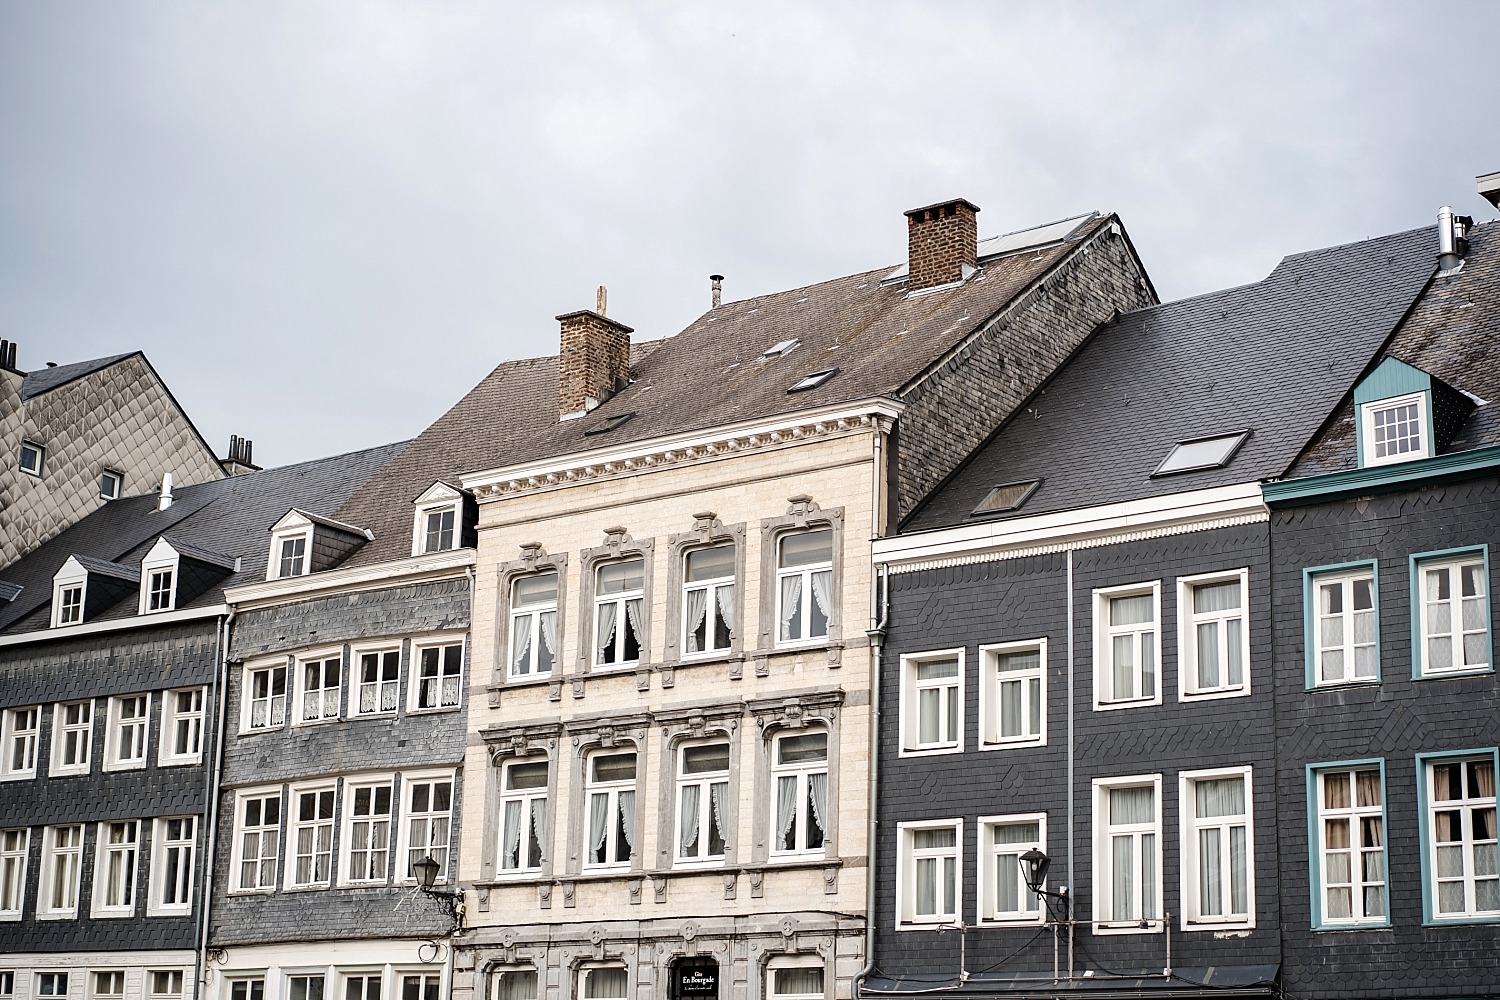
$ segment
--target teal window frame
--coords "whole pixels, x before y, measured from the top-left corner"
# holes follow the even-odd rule
[[[1304,568],[1303,573],[1305,691],[1310,691],[1379,685],[1383,680],[1380,625],[1381,609],[1379,567],[1377,559],[1371,559]],[[1350,573],[1368,568],[1372,576],[1373,611],[1375,618],[1375,677],[1368,680],[1349,680],[1331,683],[1319,683],[1317,668],[1317,620],[1316,577]]]
[[[1481,924],[1500,924],[1500,915],[1443,917],[1435,917],[1432,892],[1433,882],[1429,820],[1430,807],[1426,769],[1429,763],[1445,760],[1478,758],[1488,755],[1496,769],[1496,776],[1500,779],[1500,750],[1495,747],[1483,747],[1474,749],[1436,752],[1415,755],[1422,892],[1423,926],[1443,926]]]
[[[1386,928],[1391,926],[1391,872],[1390,867],[1388,798],[1384,758],[1361,759],[1313,763],[1306,765],[1307,814],[1311,929],[1315,931],[1344,932]],[[1322,908],[1322,824],[1321,801],[1318,791],[1318,778],[1323,772],[1346,771],[1377,767],[1380,775],[1382,826],[1382,852],[1385,875],[1386,913],[1384,919],[1330,924],[1324,923]]]
[[[1436,681],[1495,673],[1493,634],[1493,611],[1491,569],[1487,542],[1474,545],[1411,554],[1409,558],[1411,651],[1412,659],[1412,677],[1414,681]],[[1488,663],[1485,668],[1456,670],[1433,674],[1424,673],[1422,663],[1425,640],[1422,630],[1422,605],[1425,597],[1421,585],[1421,567],[1423,563],[1476,553],[1481,555],[1486,592],[1485,597],[1487,608],[1485,623],[1486,646],[1489,652]]]

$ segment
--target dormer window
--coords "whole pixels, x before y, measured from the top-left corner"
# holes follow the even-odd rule
[[[177,607],[178,553],[168,541],[161,537],[142,560],[141,567],[142,584],[139,613],[143,614],[173,610]]]
[[[297,577],[305,574],[307,537],[303,534],[295,537],[281,539],[279,545],[277,578]]]
[[[1424,432],[1426,401],[1426,393],[1416,393],[1403,396],[1366,403],[1361,408],[1365,446],[1365,465],[1393,463],[1428,457],[1430,453],[1429,436]]]
[[[171,610],[173,602],[174,578],[174,573],[172,569],[162,569],[151,572],[148,578],[147,611]]]
[[[428,511],[425,516],[425,534],[423,551],[428,553],[448,550],[454,548],[456,510],[453,506],[444,509]]]
[[[71,555],[53,577],[50,626],[54,628],[85,623],[87,616],[97,616],[123,599],[133,597],[141,590],[141,577],[137,568],[79,555]]]
[[[373,537],[369,530],[293,507],[272,525],[266,575],[267,580],[289,579],[332,569]]]
[[[1476,398],[1424,371],[1388,355],[1355,387],[1353,395],[1355,432],[1359,465],[1365,467],[1400,463],[1430,458],[1442,452],[1460,431],[1476,407]]]
[[[44,473],[45,455],[45,446],[29,441],[23,441],[20,447],[19,458],[19,465],[22,472],[40,478]]]
[[[60,588],[58,594],[58,609],[56,625],[60,626],[81,623],[83,615],[83,599],[84,587],[81,583]]]
[[[117,499],[121,495],[123,486],[123,475],[115,470],[106,469],[101,472],[99,482],[100,497],[105,500]]]
[[[412,556],[417,556],[453,550],[465,545],[465,493],[444,482],[438,480],[413,501],[416,507],[413,528]]]
[[[78,562],[77,557],[70,557],[54,577],[51,627],[81,624],[84,619],[85,596],[88,584],[87,570]]]

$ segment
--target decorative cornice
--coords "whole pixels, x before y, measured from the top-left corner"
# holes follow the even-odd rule
[[[1500,446],[1441,455],[1409,462],[1372,466],[1304,478],[1263,483],[1262,488],[1265,504],[1274,507],[1289,506],[1301,502],[1321,502],[1345,496],[1387,492],[1419,485],[1474,476],[1500,469]]]

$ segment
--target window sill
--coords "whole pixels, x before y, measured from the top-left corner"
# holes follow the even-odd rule
[[[1009,927],[1019,927],[1040,926],[1044,924],[1043,916],[1039,913],[1032,916],[1021,915],[1012,917],[989,917],[981,918],[977,926],[998,928]]]
[[[423,708],[412,708],[407,711],[407,716],[419,716],[434,715],[451,712],[459,711],[463,706],[456,704],[451,706],[447,706]],[[386,718],[394,718],[396,713],[384,713],[379,717]],[[361,716],[362,719],[367,716]]]
[[[173,767],[180,767],[201,765],[202,761],[201,756],[196,756],[191,758],[171,759],[165,759],[157,761],[157,766],[162,768]]]
[[[268,897],[274,895],[277,890],[273,887],[262,887],[260,888],[232,888],[227,890],[226,894],[233,897],[245,897],[264,896]]]
[[[135,916],[133,908],[128,910],[108,911],[91,911],[89,915],[90,919],[107,920],[128,919]]]
[[[10,912],[0,913],[0,923],[19,922],[22,918],[21,912]]]
[[[395,709],[389,710],[362,712],[353,712],[348,716],[346,721],[356,721],[370,719],[393,719],[397,717],[399,710]]]
[[[1254,921],[1202,921],[1184,920],[1180,928],[1183,933],[1203,932],[1234,933],[1248,934],[1254,928]]]
[[[1185,703],[1248,697],[1252,694],[1248,686],[1247,686],[1236,689],[1207,691],[1203,692],[1185,691],[1179,692],[1179,703]]]
[[[49,771],[47,776],[50,778],[61,778],[81,776],[87,776],[90,772],[88,768],[83,769],[53,770]]]
[[[192,916],[191,909],[167,909],[148,907],[146,914],[147,917],[156,918],[182,918]]]
[[[1094,923],[1092,927],[1092,932],[1097,935],[1148,935],[1164,933],[1164,922],[1156,917],[1145,922],[1151,926],[1145,927],[1140,927],[1141,921]]]
[[[342,717],[322,717],[312,720],[303,720],[299,719],[292,724],[292,729],[299,729],[329,725],[348,720]]]
[[[1116,701],[1095,701],[1094,711],[1105,711],[1126,710],[1136,708],[1158,706],[1162,705],[1162,698],[1158,696],[1148,699],[1136,699]]]
[[[935,917],[900,921],[895,926],[895,930],[899,932],[921,931],[937,932],[954,929],[957,920],[956,916]]]
[[[138,762],[123,763],[114,763],[106,764],[102,767],[102,771],[106,773],[115,773],[142,770],[146,768],[146,762],[143,760]]]
[[[78,915],[76,911],[61,912],[55,912],[37,911],[35,919],[39,921],[51,921],[74,920],[78,919]]]
[[[328,891],[332,886],[327,883],[320,884],[298,885],[284,886],[281,891],[284,893],[300,893],[324,891]]]
[[[37,775],[35,771],[19,773],[0,774],[0,782],[28,780],[35,779]]]
[[[563,676],[560,672],[549,672],[544,674],[528,674],[517,677],[508,676],[502,682],[485,685],[488,692],[497,692],[509,689],[540,686],[555,682],[561,683]]]
[[[1381,683],[1381,678],[1376,678],[1334,682],[1316,683],[1310,687],[1305,687],[1306,693],[1312,693],[1326,691],[1337,691],[1353,689],[1365,689],[1378,688]]]
[[[1002,742],[981,742],[978,746],[978,751],[1000,751],[1043,747],[1047,746],[1045,736],[1027,739]]]
[[[1386,921],[1339,924],[1331,924],[1316,925],[1311,928],[1314,933],[1344,933],[1354,931],[1389,930],[1392,925],[1387,919]]]
[[[908,758],[938,756],[961,754],[964,748],[962,744],[928,747],[910,748],[902,747],[898,752],[899,758]]]
[[[1494,667],[1490,664],[1482,667],[1472,667],[1463,669],[1438,672],[1425,672],[1413,675],[1413,681],[1435,681],[1459,678],[1490,675],[1495,673]]]
[[[1449,917],[1432,917],[1424,919],[1422,926],[1428,927],[1460,926],[1485,924],[1487,925],[1500,924],[1500,914],[1488,914],[1484,915],[1461,915]]]
[[[683,655],[680,661],[681,666],[697,665],[707,663],[719,663],[744,658],[743,654],[731,646],[730,648],[697,653],[688,653]]]
[[[285,732],[287,728],[284,722],[283,724],[264,727],[242,729],[235,735],[239,737],[254,736],[272,733]]]

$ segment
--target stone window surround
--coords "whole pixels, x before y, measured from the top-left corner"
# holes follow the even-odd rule
[[[541,542],[526,542],[520,546],[520,559],[502,563],[497,567],[496,632],[491,681],[487,689],[489,707],[499,707],[503,688],[547,684],[549,700],[560,701],[564,663],[559,649],[555,653],[552,672],[548,675],[517,680],[509,678],[510,618],[511,592],[516,579],[551,571],[557,573],[557,606],[556,633],[560,641],[566,634],[567,584],[568,553],[548,555]]]
[[[786,515],[761,520],[761,570],[759,594],[760,645],[753,653],[756,676],[769,676],[768,656],[778,653],[826,649],[830,669],[841,666],[842,638],[842,609],[844,522],[844,507],[822,510],[809,495],[797,495],[787,499],[789,506]],[[799,532],[825,529],[832,530],[832,549],[830,590],[833,596],[826,639],[803,641],[780,646],[776,639],[778,583],[777,549],[782,538]]]
[[[570,738],[573,754],[568,762],[572,787],[567,806],[569,816],[579,821],[568,823],[566,874],[574,880],[580,877],[619,877],[626,875],[638,879],[645,865],[642,853],[645,818],[647,759],[647,738],[651,722],[648,715],[637,714],[574,721],[563,725]],[[583,819],[587,814],[588,784],[586,770],[589,759],[598,752],[610,753],[631,752],[636,755],[635,795],[637,804],[632,856],[628,869],[610,869],[593,872],[586,870],[583,862],[585,830]],[[564,883],[564,906],[572,906],[573,884],[571,880]]]
[[[481,833],[481,870],[476,885],[480,912],[489,912],[489,891],[484,884],[506,885],[543,879],[550,883],[554,870],[551,834],[556,827],[559,762],[558,748],[563,732],[561,724],[486,729],[480,732],[491,761],[486,776],[484,821]],[[499,839],[501,835],[499,803],[503,792],[502,784],[505,766],[522,759],[545,759],[549,766],[547,788],[547,839],[543,846],[541,872],[497,876]],[[543,887],[544,899],[550,899],[550,885]]]
[[[657,837],[658,850],[657,871],[701,872],[734,869],[739,852],[735,834],[738,830],[742,782],[740,763],[741,742],[739,721],[743,713],[743,705],[714,703],[654,713],[654,722],[660,726],[663,739]],[[723,862],[710,864],[690,864],[677,868],[675,856],[680,749],[686,744],[726,740],[730,747],[726,826],[730,833],[726,840]],[[654,882],[655,893],[665,902],[666,881],[657,878]],[[732,886],[726,883],[726,898],[731,898]]]
[[[605,528],[605,541],[601,547],[584,549],[580,554],[580,613],[577,664],[572,680],[573,695],[581,698],[584,693],[584,677],[592,672],[615,674],[626,672],[622,668],[596,667],[593,662],[595,615],[594,605],[597,570],[604,565],[637,557],[643,560],[642,609],[640,642],[641,658],[635,669],[640,690],[649,690],[651,665],[650,660],[654,573],[654,539],[635,542],[624,527]]]
[[[725,526],[713,512],[694,514],[694,526],[690,531],[668,535],[667,632],[661,669],[663,688],[673,687],[675,669],[681,666],[727,662],[731,679],[741,676],[744,653],[744,594],[746,525],[743,521]],[[683,594],[685,583],[685,559],[691,551],[727,543],[735,545],[735,628],[728,651],[717,651],[685,660],[681,649],[683,626]]]

